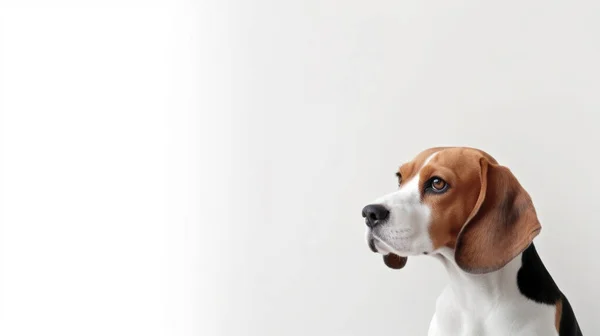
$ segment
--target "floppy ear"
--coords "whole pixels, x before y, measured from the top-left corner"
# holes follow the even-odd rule
[[[478,199],[467,221],[458,235],[455,252],[455,259],[460,268],[469,273],[487,273],[501,268],[529,246],[533,239],[539,234],[541,227],[529,194],[522,187],[508,168],[490,162],[485,158],[480,158],[481,189]]]

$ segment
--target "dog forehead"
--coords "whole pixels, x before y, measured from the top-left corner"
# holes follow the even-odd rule
[[[428,162],[429,165],[442,166],[454,170],[467,169],[475,165],[479,166],[479,159],[485,156],[481,151],[475,149],[456,147],[454,148],[449,148],[438,151],[434,157]]]
[[[429,170],[428,168],[443,167],[454,171],[457,173],[466,173],[479,167],[479,159],[484,158],[493,163],[497,163],[495,159],[487,153],[479,149],[471,147],[433,147],[424,150],[416,155],[411,161],[407,162],[400,167],[399,171],[404,178],[411,178],[424,169]]]
[[[431,158],[432,155],[444,149],[443,147],[435,147],[426,149],[419,153],[411,160],[402,164],[399,168],[399,172],[405,177],[411,177],[417,173],[419,169],[424,166],[428,158]]]
[[[431,164],[440,164],[450,166],[462,165],[467,161],[471,159],[477,160],[482,157],[487,159],[490,163],[498,163],[491,155],[484,151],[476,148],[468,147],[435,147],[424,150],[420,153],[411,161],[420,166],[430,157],[432,158],[426,163]]]

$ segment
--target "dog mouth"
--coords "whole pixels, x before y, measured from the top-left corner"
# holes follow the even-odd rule
[[[368,241],[368,245],[371,251],[375,253],[378,253],[378,251],[376,247],[375,246],[375,240],[374,238],[370,238]]]
[[[376,234],[372,232],[369,235],[369,247],[372,251],[376,253],[380,253],[384,255],[389,254],[397,254],[394,252],[396,252],[394,248],[387,242]]]
[[[404,267],[406,265],[407,261],[407,257],[398,256],[398,255],[391,253],[390,254],[384,255],[383,258],[385,265],[393,269],[400,269]]]
[[[406,265],[407,261],[407,257],[400,256],[392,252],[385,251],[388,253],[383,255],[383,259],[386,266],[393,269],[401,269]],[[381,253],[376,246],[375,239],[372,235],[368,241],[368,245],[371,251],[375,253]],[[376,239],[381,243],[388,245],[384,243],[379,239]]]

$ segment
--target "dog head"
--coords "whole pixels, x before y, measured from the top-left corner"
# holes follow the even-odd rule
[[[456,263],[463,270],[472,273],[484,273],[493,271],[502,267],[524,250],[539,233],[541,229],[531,198],[508,168],[499,165],[493,157],[478,149],[463,147],[439,147],[428,149],[418,154],[413,160],[402,165],[397,172],[398,190],[379,198],[363,208],[362,214],[367,226],[367,242],[372,251],[383,254],[386,265],[392,268],[403,268],[409,256],[438,253],[442,247],[453,249]]]

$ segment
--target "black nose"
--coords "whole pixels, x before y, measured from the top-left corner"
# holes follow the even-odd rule
[[[378,204],[372,204],[364,207],[362,211],[362,215],[366,220],[366,225],[371,228],[384,221],[388,218],[389,214],[389,210],[382,205]]]

